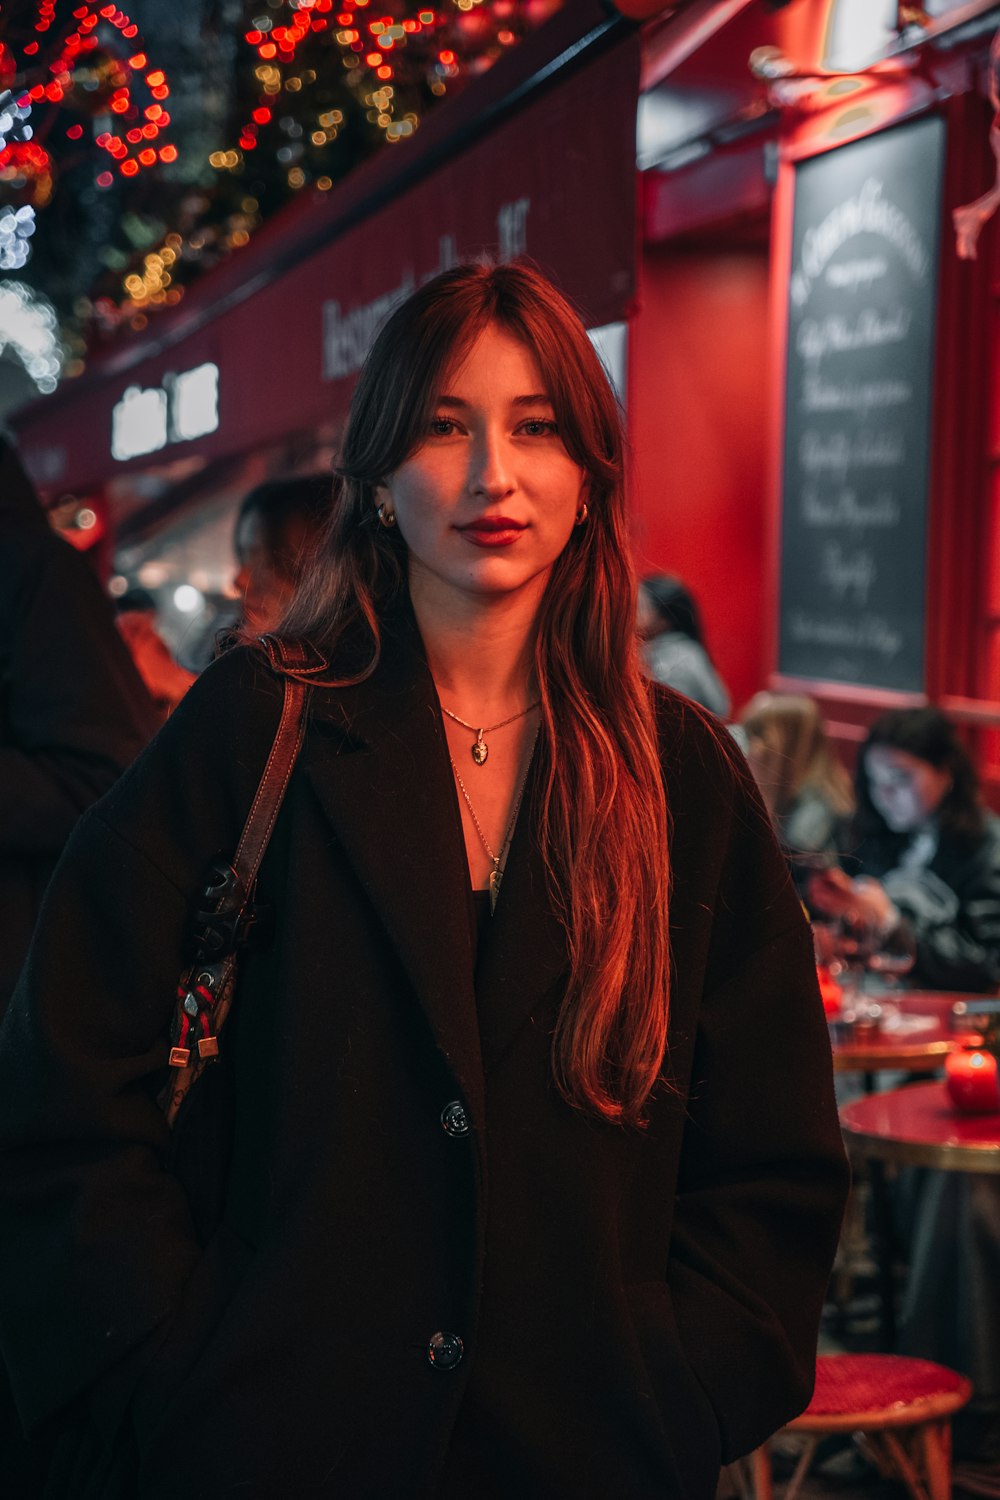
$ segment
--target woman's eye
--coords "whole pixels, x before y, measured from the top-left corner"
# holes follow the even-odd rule
[[[556,435],[558,431],[557,424],[553,421],[548,419],[534,418],[522,422],[520,430],[529,436],[543,436]]]
[[[435,436],[446,437],[451,435],[455,430],[455,423],[450,419],[442,417],[437,417],[432,420],[430,427],[431,434]]]

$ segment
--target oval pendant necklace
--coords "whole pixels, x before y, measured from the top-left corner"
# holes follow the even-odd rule
[[[470,751],[474,763],[478,766],[484,765],[490,753],[484,737],[512,724],[540,706],[540,698],[518,713],[494,725],[478,727],[462,719],[456,714],[441,705],[444,714],[462,727],[472,732],[476,736]]]
[[[495,911],[503,875],[504,860],[512,838],[530,770],[535,748],[540,732],[539,725],[531,742],[523,775],[516,793],[509,821],[498,853],[493,851],[477,815],[470,796],[453,758],[449,757],[454,776],[480,841],[492,865],[488,882],[491,916]],[[520,718],[523,714],[514,717]]]

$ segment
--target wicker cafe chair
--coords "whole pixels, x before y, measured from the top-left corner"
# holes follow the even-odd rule
[[[883,1478],[900,1480],[913,1500],[951,1500],[951,1416],[969,1401],[973,1389],[969,1380],[947,1367],[921,1359],[875,1353],[824,1355],[818,1358],[816,1388],[808,1409],[782,1429],[783,1433],[802,1434],[806,1441],[788,1485],[783,1489],[782,1500],[796,1500],[821,1438],[834,1433],[853,1433],[858,1444]],[[765,1444],[748,1459],[754,1500],[773,1500],[774,1493],[769,1444]]]

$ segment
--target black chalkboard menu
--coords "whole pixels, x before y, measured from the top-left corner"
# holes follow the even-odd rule
[[[938,118],[926,118],[829,151],[796,167],[787,353],[778,670],[785,675],[900,690],[923,688],[926,525],[937,269],[944,126]]]

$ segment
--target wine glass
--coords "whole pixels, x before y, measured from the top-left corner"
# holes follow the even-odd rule
[[[842,989],[842,1014],[851,1024],[866,1023],[877,1025],[881,1017],[880,1006],[864,993],[864,980],[871,956],[875,950],[878,936],[873,921],[860,909],[850,908],[836,918],[833,927],[834,964],[830,967]]]
[[[888,998],[898,991],[900,980],[913,969],[916,959],[916,942],[914,933],[907,923],[898,923],[895,927],[880,935],[868,959],[868,970],[882,979]],[[889,1005],[890,1013],[898,1014],[898,1008]]]

